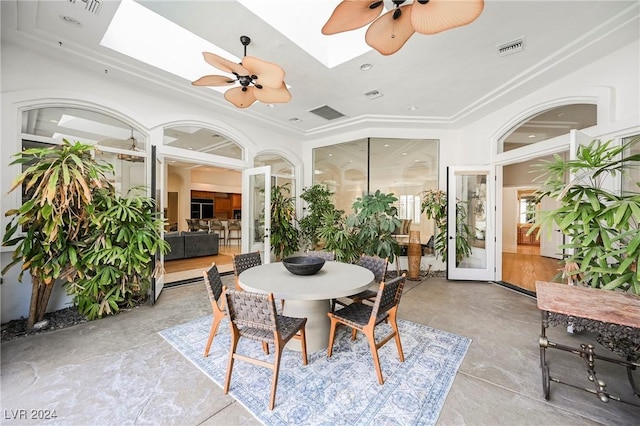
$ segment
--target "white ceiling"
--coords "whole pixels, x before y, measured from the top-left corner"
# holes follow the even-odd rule
[[[234,113],[259,118],[303,135],[316,135],[336,126],[344,128],[363,120],[384,121],[401,121],[433,127],[460,127],[547,84],[568,73],[640,37],[640,4],[637,0],[567,1],[487,0],[482,15],[470,25],[430,36],[415,34],[399,52],[390,56],[383,56],[372,50],[333,68],[328,68],[236,1],[138,1],[144,6],[239,57],[244,53],[239,39],[242,34],[252,38],[248,54],[283,66],[293,99],[271,109],[260,103]],[[100,42],[120,1],[73,0],[15,1],[3,0],[2,5],[2,43],[12,41],[24,46],[60,46],[56,54],[103,64],[112,69],[173,88],[176,95],[189,96],[213,109],[230,107],[219,92],[201,87],[192,87],[189,81],[100,46]],[[304,0],[265,0],[289,19],[305,22]],[[500,57],[496,46],[522,37],[525,41],[524,51]],[[329,122],[308,112],[326,104],[346,116]],[[379,90],[383,96],[370,101],[364,94],[373,90]],[[60,16],[71,17],[82,24],[78,27],[65,22]],[[374,65],[370,71],[361,71],[359,66],[365,63]],[[100,3],[97,14],[87,9]],[[309,33],[318,33],[321,29],[309,26]],[[202,56],[193,57],[194,64],[201,64]],[[139,22],[139,32],[144,33],[145,23]],[[302,121],[295,123],[290,121],[294,116]],[[338,5],[339,0],[324,0]]]

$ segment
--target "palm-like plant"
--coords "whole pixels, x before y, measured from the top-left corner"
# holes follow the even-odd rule
[[[92,204],[97,190],[113,191],[113,187],[105,176],[113,170],[110,165],[97,163],[92,155],[93,147],[78,143],[72,144],[66,139],[63,144],[49,148],[35,148],[27,149],[15,155],[16,159],[10,164],[18,164],[27,168],[12,182],[11,191],[22,187],[24,201],[20,209],[7,211],[5,216],[12,216],[3,239],[4,246],[15,246],[12,260],[3,271],[22,261],[22,269],[18,277],[21,281],[25,270],[30,272],[32,284],[32,292],[27,326],[30,330],[37,321],[43,320],[54,283],[58,278],[71,279],[75,270],[82,274],[82,269],[76,269],[79,265],[79,254],[84,248],[86,239],[92,230],[91,223],[93,219]]]
[[[306,216],[298,220],[299,227],[302,245],[308,247],[314,251],[323,239],[319,238],[318,231],[323,223],[323,217],[325,213],[334,211],[335,207],[331,200],[333,193],[320,184],[316,184],[308,188],[305,188],[300,196],[308,205]]]
[[[540,218],[530,232],[543,228],[550,229],[554,223],[563,234],[568,237],[569,242],[559,247],[568,251],[565,263],[578,266],[570,273],[572,278],[592,287],[612,290],[617,289],[640,294],[640,278],[638,267],[640,256],[640,233],[638,227],[640,220],[640,193],[623,193],[619,190],[610,189],[614,177],[620,175],[625,178],[625,171],[640,165],[640,154],[625,156],[625,152],[639,142],[640,138],[636,138],[626,143],[615,146],[612,141],[604,142],[597,140],[578,148],[575,160],[566,161],[557,155],[552,160],[539,165],[545,179],[543,186],[537,193],[538,201],[545,196],[554,197],[560,201],[560,207],[554,210],[541,212]],[[571,181],[566,183],[566,175],[572,176]]]
[[[287,184],[279,186],[273,186],[271,192],[271,226],[270,237],[272,250],[276,256],[276,260],[279,261],[296,252],[299,248],[299,232],[295,225],[296,219],[294,199],[288,195],[291,192]]]
[[[72,295],[81,312],[91,319],[115,312],[123,305],[129,305],[144,298],[152,272],[152,259],[156,252],[167,252],[168,246],[159,235],[162,223],[154,211],[155,204],[151,198],[139,196],[128,198],[119,197],[107,177],[113,170],[111,165],[95,161],[94,146],[64,140],[62,144],[52,147],[27,149],[18,154],[12,164],[21,164],[25,169],[13,182],[11,190],[22,188],[24,202],[20,208],[5,213],[12,217],[3,239],[3,246],[15,246],[12,261],[2,272],[22,261],[22,270],[18,278],[22,280],[24,271],[28,270],[31,276],[32,294],[26,328],[31,329],[36,322],[43,320],[54,283],[59,279],[67,282],[66,289]]]

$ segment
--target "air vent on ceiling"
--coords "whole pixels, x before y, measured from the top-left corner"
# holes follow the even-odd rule
[[[382,93],[377,90],[371,90],[373,91],[366,92],[365,95],[368,99],[375,99],[383,96]]]
[[[74,4],[78,4],[79,6],[83,6],[84,9],[92,13],[97,15],[98,14],[103,0],[67,0],[69,3]]]
[[[504,56],[522,51],[524,48],[524,38],[519,38],[519,39],[500,45],[497,48],[500,56]]]
[[[319,107],[309,111],[310,112],[328,120],[333,120],[344,116],[345,115],[328,106],[324,104],[324,106]]]

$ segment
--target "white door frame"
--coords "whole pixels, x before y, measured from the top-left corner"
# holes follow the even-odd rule
[[[447,232],[447,279],[456,280],[491,281],[496,279],[496,231],[496,186],[497,182],[495,166],[450,166],[447,171],[448,176],[447,183],[447,223],[448,227]],[[486,175],[485,186],[486,199],[484,209],[485,221],[484,238],[485,248],[472,247],[472,259],[475,253],[481,255],[476,266],[462,262],[459,266],[456,261],[456,211],[458,182],[461,178],[470,175]],[[475,236],[475,228],[472,232]],[[468,215],[473,213],[468,211]]]
[[[260,251],[263,258],[263,263],[270,263],[271,257],[270,235],[271,211],[271,166],[263,166],[243,170],[242,183],[242,204],[243,208],[242,219],[242,251],[246,253],[253,251]],[[256,216],[263,212],[264,227],[261,241],[256,238]],[[260,188],[255,187],[254,183],[257,176],[262,176],[263,184]],[[264,197],[258,195],[258,191],[264,191]],[[257,206],[256,202],[263,202],[263,206]]]

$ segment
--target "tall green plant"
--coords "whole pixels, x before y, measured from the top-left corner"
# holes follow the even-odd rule
[[[322,222],[318,230],[318,236],[324,245],[324,250],[333,251],[337,261],[348,263],[355,263],[361,253],[358,243],[357,234],[357,230],[347,224],[347,217],[342,210],[326,211],[322,217]]]
[[[434,240],[434,251],[437,258],[439,255],[446,264],[448,258],[447,221],[447,193],[439,190],[428,190],[422,192],[421,212],[425,214],[427,218],[433,220],[437,231]],[[464,202],[456,201],[456,264],[459,264],[463,258],[469,256],[472,252],[469,240],[472,236],[471,228],[467,223],[467,210]]]
[[[320,184],[316,184],[308,188],[305,188],[300,196],[308,205],[306,216],[298,220],[298,224],[300,232],[301,242],[300,244],[313,250],[317,249],[322,240],[319,236],[319,230],[323,223],[324,214],[335,211],[335,207],[331,199],[333,193]]]
[[[278,186],[273,186],[271,192],[271,224],[270,237],[272,250],[278,261],[283,259],[299,250],[299,230],[295,227],[296,219],[294,198],[289,196],[290,192],[289,184]]]
[[[131,200],[132,205],[137,203],[147,210],[143,215],[153,215],[153,220],[137,220],[131,210],[109,211],[111,204],[129,202],[118,197],[107,176],[114,171],[111,165],[95,161],[94,146],[65,140],[62,144],[51,147],[27,149],[15,155],[16,159],[10,164],[20,164],[25,169],[12,183],[11,191],[21,189],[25,192],[21,208],[6,212],[6,216],[12,216],[3,239],[3,246],[14,246],[12,262],[3,269],[3,273],[16,264],[23,263],[18,280],[22,280],[24,271],[28,270],[31,276],[32,294],[26,328],[32,329],[36,321],[43,321],[53,286],[58,279],[68,282],[66,288],[74,297],[80,311],[92,318],[117,311],[118,306],[131,304],[132,297],[143,298],[146,294],[141,281],[148,280],[151,274],[150,257],[144,248],[148,238],[153,242],[148,246],[154,255],[156,249],[166,252],[169,246],[160,239],[158,218],[152,213],[153,200],[143,197]],[[128,247],[129,251],[120,258],[120,270],[116,274],[109,266],[116,258],[110,250],[114,246]],[[91,282],[99,276],[100,292]],[[134,266],[134,271],[123,265],[125,261]],[[98,256],[99,260],[89,261],[93,256]],[[89,308],[97,303],[100,309]],[[96,240],[105,243],[96,245]]]
[[[347,219],[347,224],[357,229],[356,237],[358,246],[361,252],[372,256],[376,255],[383,258],[388,258],[389,262],[393,262],[395,258],[401,252],[398,242],[392,235],[395,230],[401,223],[397,216],[397,209],[393,204],[398,200],[393,193],[384,194],[379,189],[373,194],[369,194],[357,198],[353,205],[354,214]]]
[[[611,189],[613,178],[620,176],[625,179],[625,169],[637,168],[640,164],[640,154],[623,156],[628,149],[639,142],[639,137],[624,144],[614,145],[612,141],[604,142],[596,140],[578,148],[575,160],[564,161],[558,154],[552,160],[541,163],[538,167],[543,173],[544,183],[537,193],[538,201],[546,196],[560,200],[560,207],[554,210],[541,212],[540,219],[531,227],[539,232],[544,228],[550,230],[554,223],[570,242],[559,247],[568,251],[565,262],[578,265],[578,269],[571,273],[585,284],[595,288],[625,290],[640,295],[640,272],[637,267],[640,256],[640,233],[638,227],[640,220],[640,193],[622,194],[620,190]],[[573,176],[566,184],[567,175]]]
[[[84,249],[81,253],[81,262],[85,271],[83,279],[68,281],[66,288],[68,293],[75,295],[74,300],[80,311],[90,319],[97,318],[117,312],[122,307],[129,307],[143,302],[148,292],[154,268],[153,260],[156,253],[166,253],[169,248],[168,243],[162,239],[159,233],[163,223],[156,212],[154,199],[138,195],[124,197],[104,191],[98,191],[94,198],[95,214],[95,225]]]
[[[31,276],[32,292],[27,325],[28,330],[34,327],[35,322],[43,320],[54,283],[59,278],[71,279],[74,270],[79,264],[79,253],[83,250],[87,237],[92,231],[92,206],[94,195],[100,188],[111,192],[113,188],[105,176],[113,171],[111,166],[97,162],[92,155],[93,147],[79,143],[73,144],[64,139],[63,144],[49,148],[37,148],[27,149],[17,154],[11,164],[22,165],[24,170],[12,183],[10,192],[17,189],[23,190],[23,205],[18,209],[6,211],[6,216],[12,216],[3,239],[3,246],[15,246],[12,261],[3,270],[3,274],[11,267],[22,261],[22,269],[18,277],[21,282],[24,271],[28,270]]]

